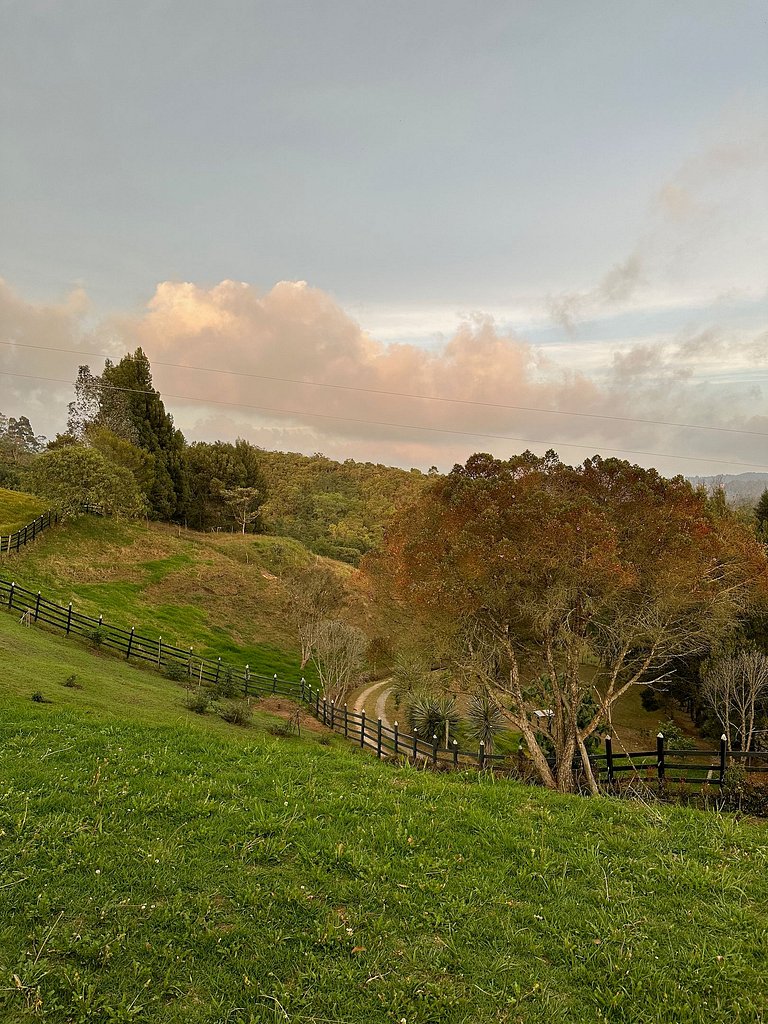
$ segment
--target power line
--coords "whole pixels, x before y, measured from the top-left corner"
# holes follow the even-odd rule
[[[369,426],[377,426],[487,439],[511,441],[528,444],[545,445],[552,447],[590,448],[594,444],[589,442],[572,442],[538,439],[489,433],[368,419],[298,410],[281,409],[244,403],[183,395],[175,395],[166,393],[164,397],[168,399],[189,401],[202,405],[217,405],[245,409],[279,415],[303,418],[308,417],[328,420],[349,422]],[[704,462],[735,467],[768,471],[768,466],[708,457],[698,457],[679,454],[609,447],[599,444],[594,446],[605,452],[623,455],[637,455],[655,458],[666,458],[697,462]],[[94,380],[93,385],[108,390],[160,397],[159,392],[111,385]],[[71,385],[71,380],[1,371],[0,375],[46,382]]]
[[[214,367],[198,366],[151,359],[152,365],[228,375],[272,382],[294,384],[334,390],[446,403],[509,411],[517,411],[639,424],[644,425],[673,427],[761,437],[768,437],[768,432],[736,428],[721,427],[703,424],[640,418],[614,415],[523,406],[403,392],[260,374],[246,371],[237,371]],[[13,342],[0,342],[1,345],[32,350],[108,358],[112,358],[109,354],[100,352],[17,344]]]

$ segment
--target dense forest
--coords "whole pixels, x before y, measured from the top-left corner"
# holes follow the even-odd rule
[[[412,500],[428,478],[424,474],[370,463],[336,462],[323,456],[264,451],[244,440],[187,443],[152,383],[151,366],[140,348],[113,365],[109,360],[100,376],[81,365],[74,385],[75,397],[70,405],[66,431],[49,442],[35,434],[27,417],[0,417],[0,486],[29,489],[72,515],[84,504],[99,504],[111,513],[182,523],[194,529],[255,531],[297,538],[314,552],[356,565],[364,554],[381,543],[386,518],[403,502]]]

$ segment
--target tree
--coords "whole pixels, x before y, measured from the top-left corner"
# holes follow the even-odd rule
[[[764,544],[768,544],[768,489],[764,489],[754,510],[756,519],[757,536]]]
[[[84,432],[84,441],[86,445],[97,450],[114,465],[123,467],[131,472],[141,493],[147,502],[153,486],[155,473],[155,457],[137,445],[116,434],[106,427],[91,423]]]
[[[246,527],[257,521],[260,515],[260,508],[264,499],[263,493],[260,488],[250,487],[223,488],[221,494],[235,521],[241,528],[242,533],[246,534]]]
[[[148,453],[154,459],[151,479],[147,492],[149,512],[157,518],[182,518],[186,511],[188,496],[184,458],[185,438],[173,425],[173,419],[166,411],[159,393],[153,386],[150,362],[140,348],[132,354],[127,354],[116,365],[107,359],[101,376],[93,374],[88,366],[80,366],[75,383],[75,399],[69,406],[68,431],[74,437],[87,443],[89,434],[96,429],[106,430],[123,441]]]
[[[285,573],[282,579],[287,598],[287,606],[286,610],[296,629],[301,647],[301,669],[303,669],[312,656],[321,623],[328,619],[341,608],[344,598],[344,588],[337,574],[327,567],[319,563],[313,565],[297,567]]]
[[[574,759],[578,759],[592,793],[598,791],[589,762],[587,742],[602,725],[610,724],[612,706],[631,686],[663,680],[674,658],[709,650],[713,639],[730,630],[736,614],[755,595],[768,593],[768,564],[764,551],[728,511],[697,492],[681,477],[666,481],[655,471],[596,456],[575,469],[561,464],[554,451],[539,459],[528,452],[504,462],[480,454],[427,486],[420,499],[393,520],[380,556],[368,561],[368,572],[382,593],[401,599],[424,624],[449,640],[453,666],[469,687],[503,695],[506,715],[523,736],[539,778],[545,786],[567,792],[575,788]],[[597,708],[583,725],[579,716],[591,698]],[[593,679],[581,669],[586,661],[599,662]],[[552,709],[550,738],[548,719],[534,712]],[[555,766],[545,756],[551,742]]]
[[[95,423],[99,415],[101,398],[100,378],[92,373],[88,365],[80,365],[74,384],[75,398],[68,406],[67,434],[77,441],[82,441],[87,427],[91,424]]]
[[[98,451],[80,446],[70,445],[45,452],[36,459],[29,470],[26,483],[29,490],[50,500],[64,516],[72,517],[80,514],[83,505],[98,505],[108,514],[130,518],[143,514],[144,502],[131,472],[123,467],[114,465]]]
[[[768,657],[757,651],[743,651],[734,656],[714,660],[704,670],[702,682],[702,696],[715,713],[732,749],[751,750],[752,746],[756,715],[760,702],[768,696]]]
[[[317,669],[323,690],[328,699],[340,703],[346,696],[357,680],[362,666],[368,640],[362,630],[339,620],[326,619],[320,622],[315,631],[312,653],[312,659]]]
[[[189,486],[189,496],[187,518],[189,525],[200,530],[224,525],[231,514],[231,493],[229,499],[225,493],[245,489],[252,491],[252,500],[246,502],[246,511],[256,513],[247,521],[259,527],[261,520],[260,510],[266,497],[267,489],[261,469],[261,450],[239,437],[234,444],[220,441],[212,443],[194,443],[185,449],[185,465]]]

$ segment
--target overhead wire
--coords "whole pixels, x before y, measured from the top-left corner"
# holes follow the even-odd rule
[[[666,420],[518,405],[413,393],[318,381],[262,374],[246,371],[171,362],[152,358],[152,365],[210,373],[215,373],[276,383],[293,384],[333,390],[445,403],[483,408],[621,422],[653,426],[660,426],[762,437],[768,437],[768,431],[763,431],[686,422]],[[0,345],[39,351],[113,358],[109,353],[83,350],[19,344],[0,340]]]
[[[271,407],[204,397],[170,394],[166,392],[163,396],[168,399],[193,402],[202,405],[214,405],[245,409],[270,414],[302,418],[306,417],[407,430],[419,430],[434,433],[508,441],[519,443],[543,445],[550,447],[588,448],[593,445],[589,442],[569,442],[430,426],[418,424],[401,423],[331,414]],[[637,455],[655,458],[664,458],[768,471],[768,466],[737,461],[664,452],[657,452],[625,448],[614,448],[599,444],[601,451],[624,455]],[[0,370],[0,375],[72,386],[72,380]],[[92,385],[110,390],[157,397],[161,397],[157,391],[123,387],[94,380]]]

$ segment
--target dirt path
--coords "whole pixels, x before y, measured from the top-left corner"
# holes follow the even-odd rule
[[[367,719],[375,722],[380,716],[383,726],[391,728],[392,724],[386,715],[386,702],[391,690],[391,679],[387,678],[372,684],[359,693],[354,702],[354,710],[358,713],[365,709]]]

